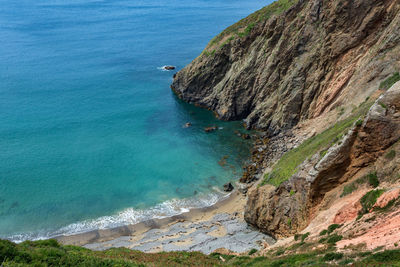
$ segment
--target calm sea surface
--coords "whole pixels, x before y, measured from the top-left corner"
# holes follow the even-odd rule
[[[161,66],[169,64],[182,68],[200,53],[212,37],[234,22],[271,2],[256,0],[171,0],[167,1],[111,0],[98,1],[78,0],[0,0],[0,238],[8,238],[16,241],[49,237],[60,234],[69,234],[133,223],[147,219],[178,214],[191,208],[211,205],[224,195],[215,190],[228,181],[237,179],[241,172],[241,165],[248,155],[248,144],[232,133],[240,126],[240,122],[221,122],[216,120],[210,112],[190,106],[176,99],[169,89],[173,72],[159,70]],[[208,134],[204,133],[203,127],[217,124],[221,130]],[[229,156],[225,167],[217,163],[223,156]],[[181,126],[190,121],[194,125],[188,129]]]

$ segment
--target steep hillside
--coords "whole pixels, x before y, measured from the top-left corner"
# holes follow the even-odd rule
[[[233,25],[211,40],[203,53],[190,64],[176,74],[171,88],[182,100],[213,110],[219,118],[226,120],[244,119],[248,128],[262,129],[264,134],[255,143],[252,159],[240,181],[249,184],[248,199],[245,211],[245,218],[248,223],[277,238],[287,237],[302,231],[324,212],[330,210],[332,217],[336,212],[333,200],[344,183],[358,179],[361,174],[383,172],[376,165],[400,139],[400,83],[395,84],[400,78],[400,0],[335,0],[331,1],[325,0],[279,0]],[[379,193],[388,191],[397,186],[399,170],[395,166],[388,170],[385,165],[383,174],[377,179],[384,184]],[[354,209],[349,225],[354,225],[355,215],[363,213],[358,203],[358,209]],[[390,237],[398,233],[390,230],[385,234]],[[371,229],[361,221],[360,229]],[[396,214],[395,219],[394,227],[398,227]],[[352,205],[360,202],[361,195]],[[370,195],[378,194],[378,190]],[[395,161],[399,158],[394,154]]]
[[[212,110],[223,120],[245,119],[248,128],[262,128],[270,135],[275,135],[284,130],[289,129],[301,121],[319,116],[342,105],[358,105],[378,87],[380,81],[399,70],[400,66],[400,12],[400,2],[396,0],[377,1],[373,0],[311,0],[280,0],[233,25],[212,40],[201,55],[190,64],[176,74],[171,88],[183,100]]]
[[[379,182],[390,181],[383,189],[387,191],[397,185],[400,171],[396,165],[376,166],[378,159],[389,153],[393,153],[390,162],[397,162],[398,158],[395,145],[400,139],[400,82],[398,82],[377,99],[372,106],[365,102],[360,108],[371,106],[366,116],[357,112],[352,116],[304,142],[300,146],[288,152],[272,167],[271,171],[266,173],[261,183],[250,190],[246,207],[245,218],[247,222],[276,237],[282,237],[292,235],[305,228],[320,211],[332,205],[332,193],[345,182],[353,179],[361,173],[367,172],[380,174],[373,186],[378,187]],[[361,209],[361,207],[354,211],[356,215]],[[333,199],[339,199],[336,195]]]

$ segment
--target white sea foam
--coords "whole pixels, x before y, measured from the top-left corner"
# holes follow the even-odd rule
[[[128,208],[114,215],[100,217],[96,219],[89,220],[73,223],[59,229],[51,231],[40,231],[13,235],[6,238],[16,242],[21,242],[27,240],[41,240],[63,235],[70,235],[83,233],[98,229],[108,229],[126,225],[134,224],[151,219],[159,219],[181,214],[190,211],[191,209],[211,206],[215,204],[220,200],[229,196],[218,190],[218,191],[212,193],[184,199],[173,199],[166,201],[148,209],[140,209]]]

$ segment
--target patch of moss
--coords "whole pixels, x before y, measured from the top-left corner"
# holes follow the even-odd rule
[[[386,204],[387,205],[381,208],[379,207],[374,208],[374,210],[378,211],[379,212],[386,212],[391,209],[394,205],[396,201],[396,199],[393,199],[391,200]]]
[[[386,159],[390,160],[394,159],[396,155],[396,151],[394,150],[390,150],[385,156]]]
[[[379,196],[381,196],[384,191],[385,190],[379,189],[375,189],[377,190],[372,190],[367,193],[361,198],[360,202],[362,206],[362,208],[360,212],[360,215],[368,213],[371,208],[372,208]]]
[[[400,80],[400,74],[398,71],[391,76],[386,79],[382,82],[380,84],[379,88],[382,90],[386,90],[393,86],[396,82]]]
[[[342,194],[341,193],[340,197],[343,197],[350,194],[356,190],[357,190],[357,187],[355,183],[351,183],[349,184],[344,186]]]

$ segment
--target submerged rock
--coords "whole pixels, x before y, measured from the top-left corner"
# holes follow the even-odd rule
[[[165,70],[174,70],[175,68],[175,66],[167,65],[162,68]]]
[[[210,126],[212,127],[208,127],[204,128],[204,131],[208,133],[211,132],[216,131],[218,128],[215,126]]]
[[[189,122],[188,122],[184,124],[183,128],[188,128],[192,126],[193,125]]]

